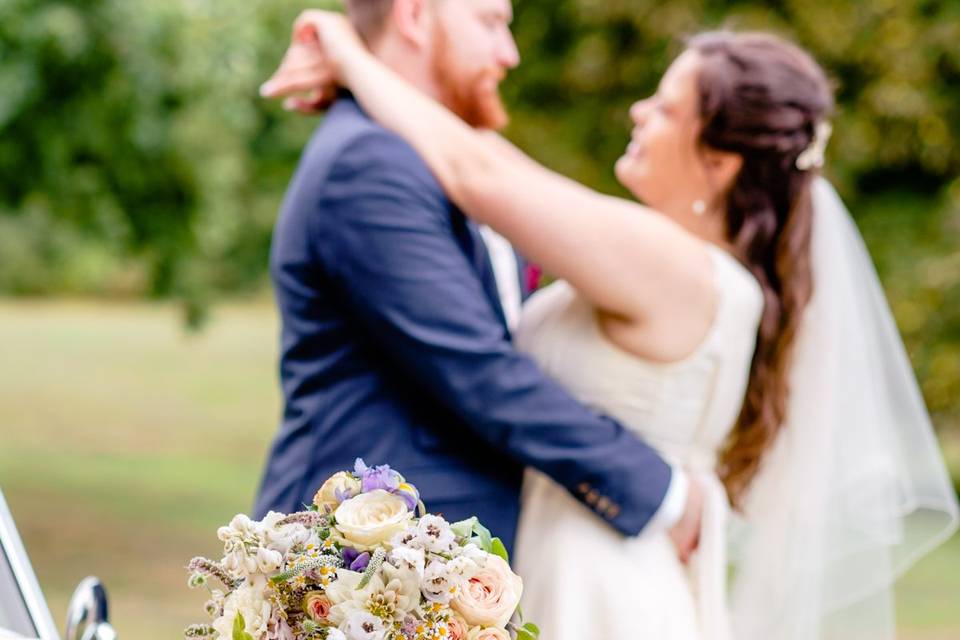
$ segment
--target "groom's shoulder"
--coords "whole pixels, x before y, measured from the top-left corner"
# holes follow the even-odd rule
[[[439,189],[438,184],[422,158],[405,140],[380,125],[369,117],[352,98],[342,98],[336,102],[314,134],[301,160],[301,164],[314,168],[309,172],[316,176],[324,176],[325,179],[360,181],[388,178],[392,180],[407,181],[418,186]]]

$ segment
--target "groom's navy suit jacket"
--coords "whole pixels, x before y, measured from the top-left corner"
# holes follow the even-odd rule
[[[670,481],[670,468],[655,452],[614,421],[583,408],[524,355],[514,350],[505,324],[490,260],[476,226],[453,207],[420,157],[402,140],[371,121],[351,98],[338,100],[306,148],[285,200],[273,237],[271,272],[282,320],[281,379],[285,405],[282,424],[272,447],[255,510],[259,518],[269,509],[290,512],[308,504],[324,479],[339,470],[350,469],[358,455],[369,464],[391,464],[417,486],[428,509],[453,521],[476,514],[511,550],[516,530],[523,467],[527,464],[548,474],[613,526],[630,536],[639,532],[659,508]]]

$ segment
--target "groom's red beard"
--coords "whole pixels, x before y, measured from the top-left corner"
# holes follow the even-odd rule
[[[438,25],[435,35],[435,46],[432,64],[434,77],[438,89],[441,102],[468,124],[477,128],[499,130],[506,126],[509,118],[498,90],[499,83],[505,76],[505,71],[497,67],[485,67],[470,75],[457,68],[448,37],[444,30]]]

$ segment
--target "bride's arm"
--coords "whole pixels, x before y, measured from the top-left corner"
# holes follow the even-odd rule
[[[600,194],[541,166],[501,138],[475,130],[439,104],[413,87],[367,51],[342,16],[312,12],[302,15],[297,28],[315,28],[337,75],[371,116],[407,140],[425,160],[451,199],[472,219],[491,226],[514,243],[520,252],[552,274],[568,281],[596,307],[631,321],[646,321],[655,313],[713,303],[710,263],[704,245],[668,219],[635,202]]]

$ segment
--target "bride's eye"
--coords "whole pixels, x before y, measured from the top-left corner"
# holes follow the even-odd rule
[[[491,30],[497,29],[502,22],[500,16],[492,14],[488,14],[481,17],[481,20],[485,27]]]

